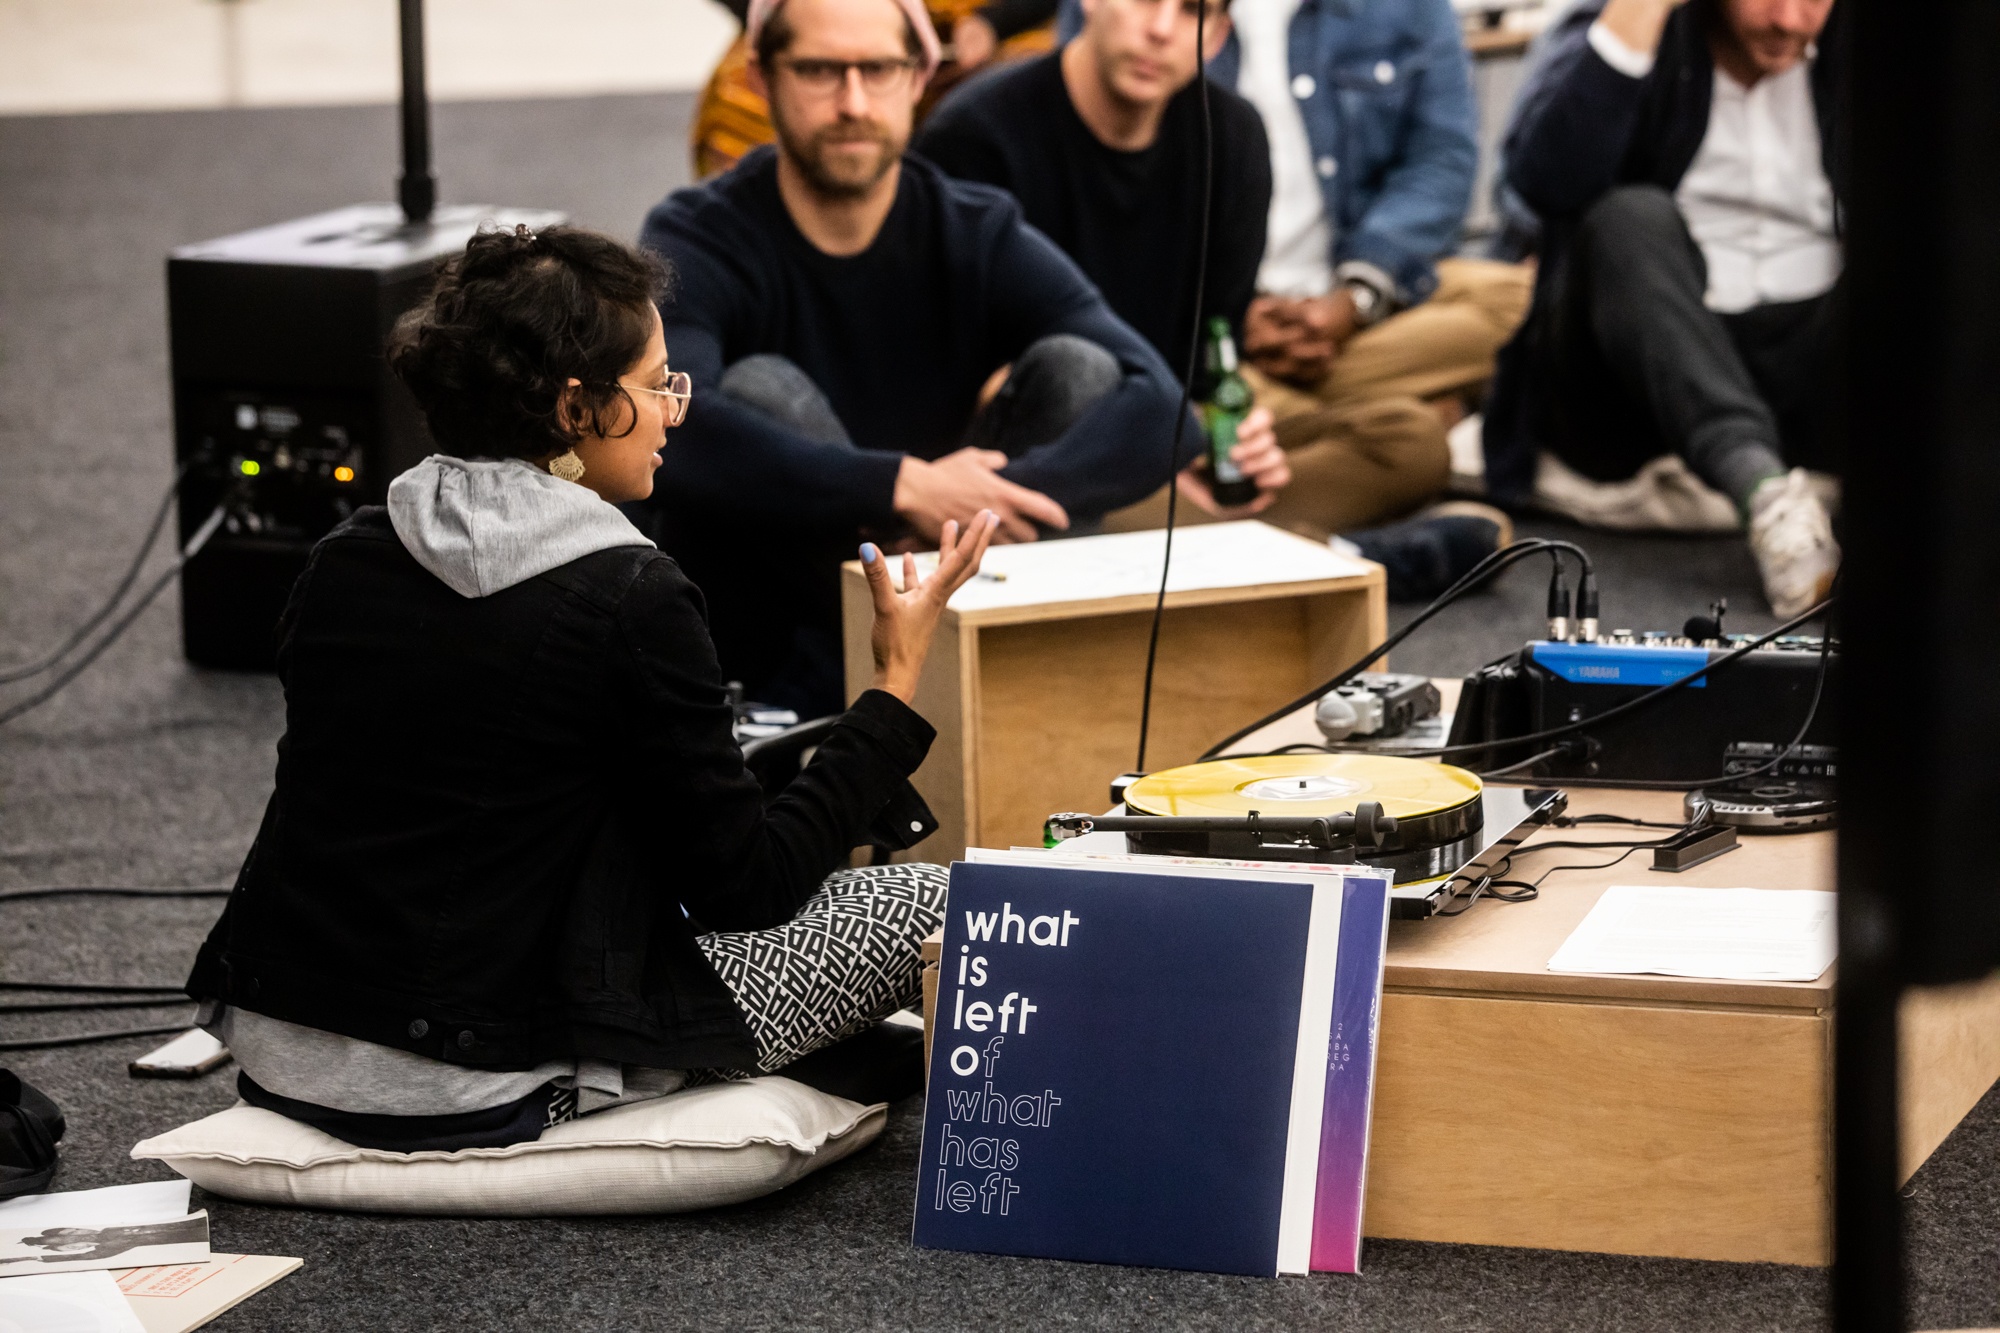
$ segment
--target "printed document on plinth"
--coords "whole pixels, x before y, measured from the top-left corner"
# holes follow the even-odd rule
[[[975,849],[951,870],[913,1238],[928,1248],[1269,1276],[1357,1269],[1390,874],[1373,868]]]

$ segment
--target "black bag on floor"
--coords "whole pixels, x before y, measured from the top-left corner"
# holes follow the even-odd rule
[[[58,1161],[57,1143],[67,1128],[62,1113],[52,1100],[8,1070],[0,1069],[0,1200],[45,1190],[52,1180]]]

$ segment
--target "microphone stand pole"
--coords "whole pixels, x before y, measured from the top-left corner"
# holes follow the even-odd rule
[[[399,0],[400,16],[402,173],[398,182],[398,197],[407,225],[414,227],[430,222],[436,198],[436,180],[430,165],[430,120],[425,75],[423,0]]]

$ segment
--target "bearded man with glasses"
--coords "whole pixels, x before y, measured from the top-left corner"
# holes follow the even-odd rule
[[[662,312],[673,363],[693,375],[694,397],[648,506],[656,537],[707,595],[721,666],[756,698],[820,715],[843,704],[838,569],[859,537],[906,546],[931,546],[946,523],[992,510],[1001,541],[1089,530],[1102,515],[1157,490],[1166,474],[1179,387],[1158,352],[1114,314],[1072,261],[1022,219],[1017,203],[998,189],[954,180],[905,151],[923,85],[939,61],[939,42],[920,0],[759,0],[748,13],[756,83],[769,102],[778,139],[717,180],[672,195],[649,214],[640,239],[672,265],[678,285]],[[1268,434],[1244,468],[1274,486],[1285,478],[1282,452]],[[1190,421],[1183,437],[1183,465],[1198,452],[1203,435]]]

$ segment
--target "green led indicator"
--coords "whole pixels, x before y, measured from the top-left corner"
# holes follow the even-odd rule
[[[260,464],[256,460],[247,459],[240,461],[239,468],[242,476],[257,476],[261,470]]]

